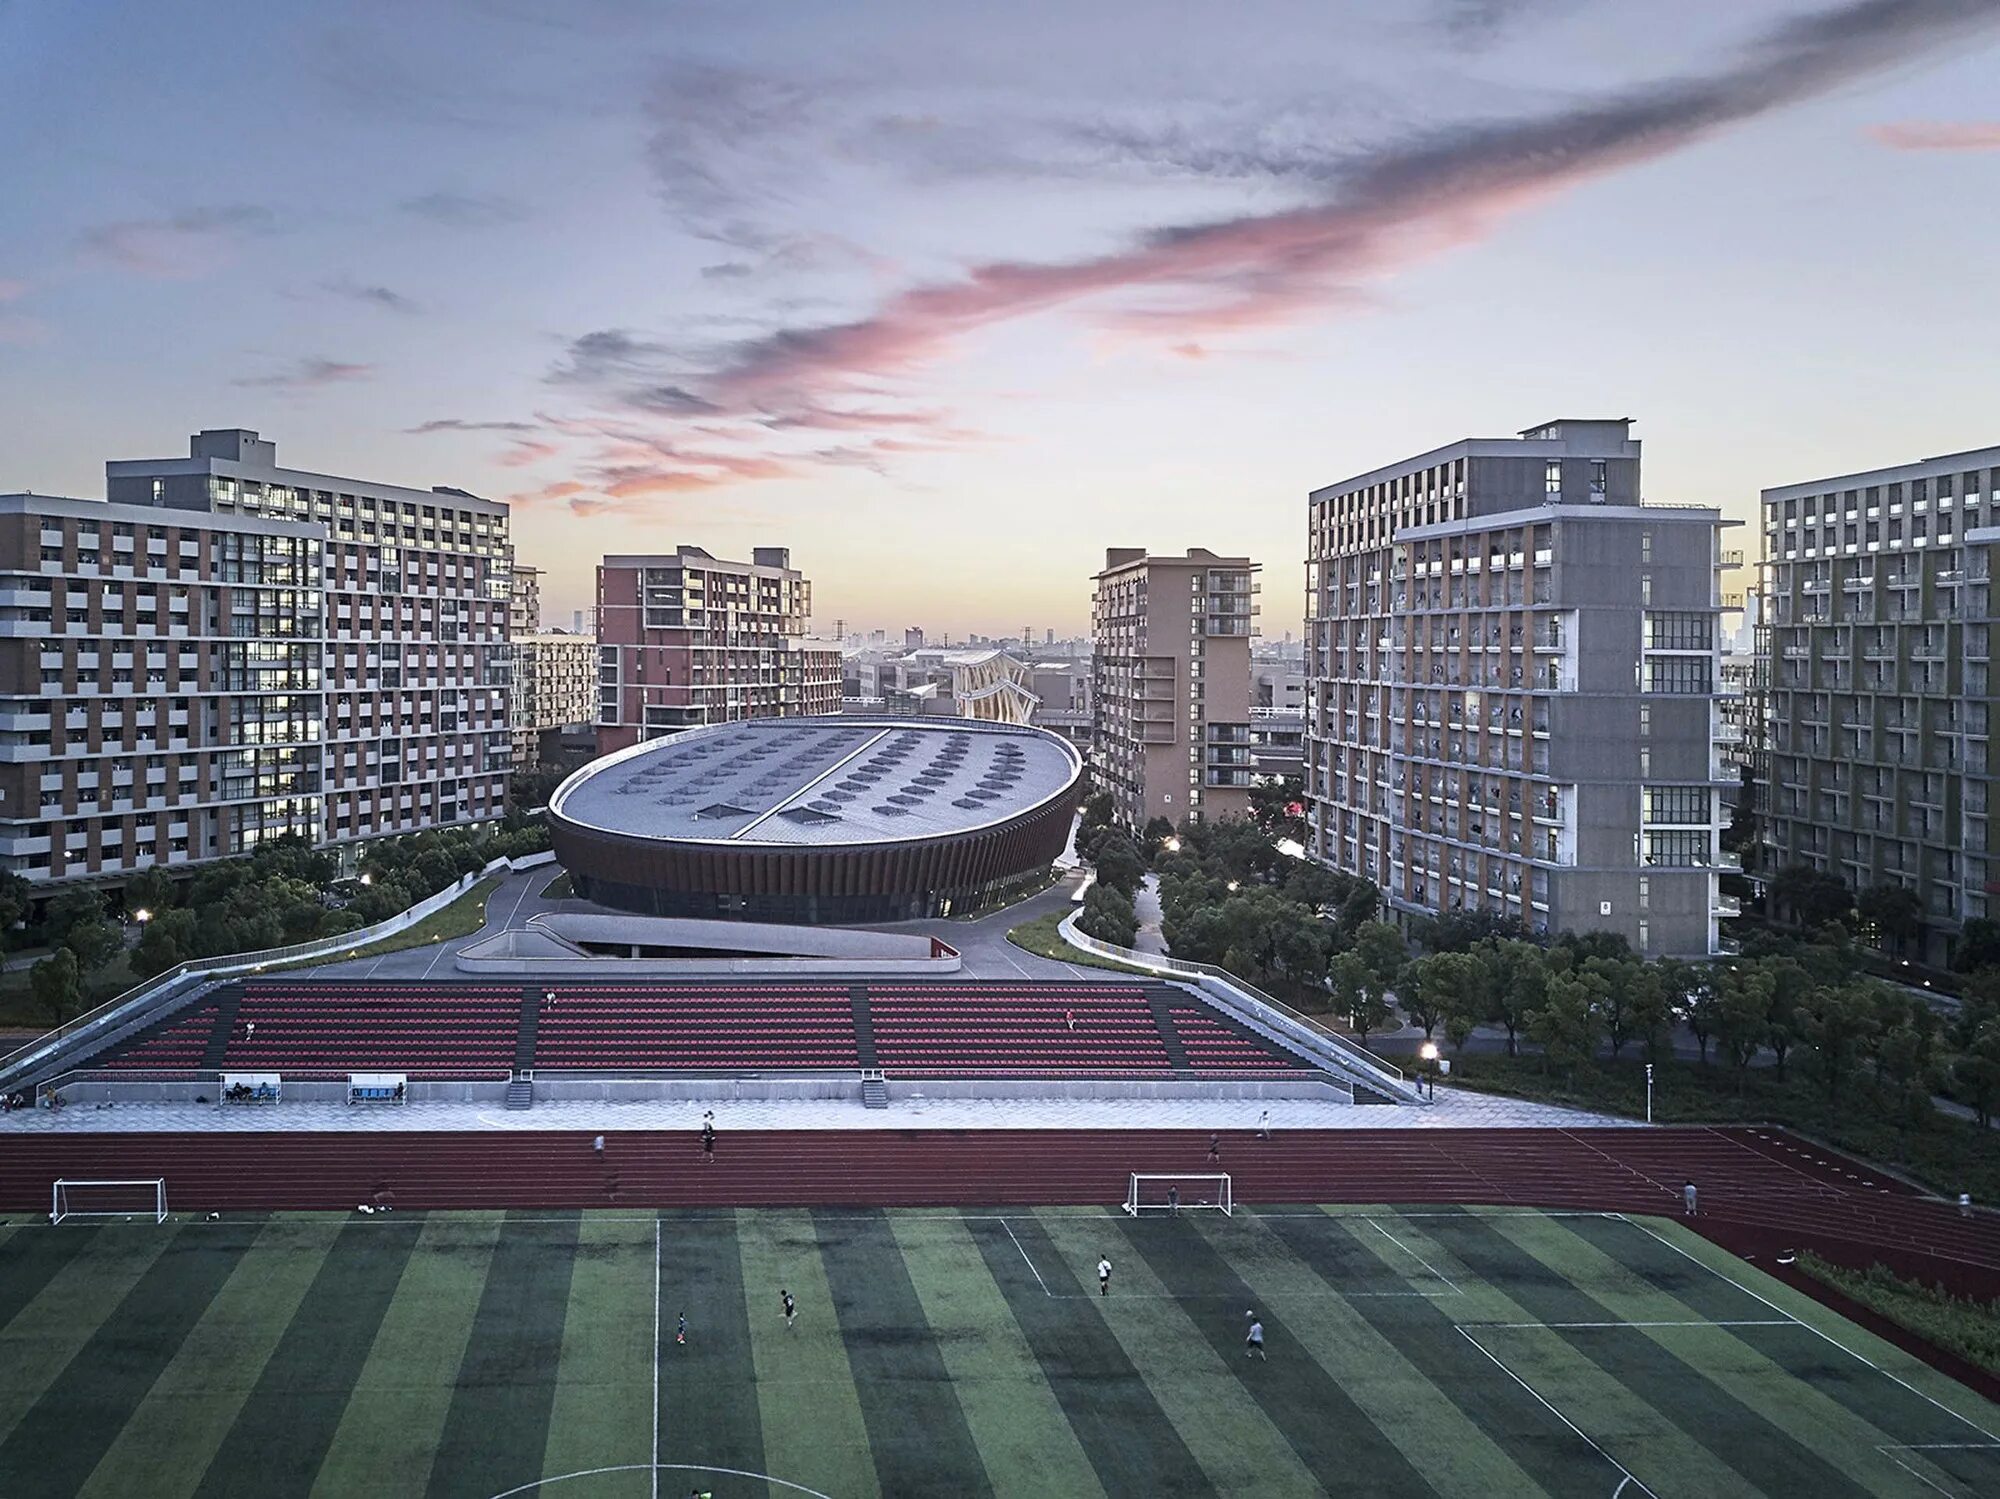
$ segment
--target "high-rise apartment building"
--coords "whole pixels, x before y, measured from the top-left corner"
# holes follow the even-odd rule
[[[1990,916],[1997,886],[1989,848],[1992,586],[2000,543],[2000,446],[1769,489],[1762,492],[1767,574],[1763,604],[1770,645],[1769,781],[1763,825],[1769,871],[1802,864],[1836,875],[1857,892],[1889,883],[1918,894],[1925,913],[1924,957],[1942,963],[1964,921]]]
[[[1376,881],[1395,910],[1414,914],[1479,909],[1543,929],[1617,931],[1646,954],[1706,954],[1717,949],[1716,918],[1730,909],[1717,892],[1719,787],[1729,779],[1721,760],[1717,624],[1722,516],[1712,507],[1655,505],[1640,498],[1640,447],[1625,420],[1560,420],[1503,440],[1467,439],[1312,492],[1307,573],[1307,787],[1313,856]]]
[[[541,589],[542,569],[516,563],[512,574],[509,604],[509,636],[515,638],[538,634],[541,630]]]
[[[790,564],[788,548],[756,548],[749,563],[719,560],[697,546],[682,546],[670,555],[605,557],[597,575],[598,694],[596,720],[603,753],[693,726],[752,718],[839,713],[841,705],[840,651],[804,645],[811,605],[811,583]]]
[[[188,457],[107,463],[108,496],[117,505],[151,508],[162,523],[223,530],[232,519],[304,526],[321,543],[322,635],[316,698],[297,707],[322,725],[319,771],[320,840],[333,844],[503,816],[510,760],[508,619],[512,563],[507,506],[449,488],[423,490],[277,467],[275,445],[246,430],[218,430],[193,436]],[[268,607],[245,586],[229,603],[228,630],[249,643],[245,678],[304,682],[291,663],[304,656],[263,622],[237,624],[235,610]],[[290,723],[275,729],[247,726],[232,741],[247,751],[269,733],[294,736]]]
[[[1250,716],[1250,649],[1256,626],[1259,565],[1244,557],[1222,557],[1204,549],[1190,549],[1184,557],[1150,555],[1142,548],[1112,548],[1095,580],[1092,613],[1094,635],[1092,765],[1100,787],[1111,792],[1117,817],[1134,830],[1159,816],[1178,824],[1247,813],[1252,771]]]
[[[38,882],[96,879],[244,853],[266,838],[291,832],[318,841],[323,835],[323,528],[294,520],[208,515],[31,495],[0,495],[0,868]]]
[[[550,730],[595,723],[598,700],[598,645],[594,636],[559,633],[539,633],[513,638],[514,667],[510,706],[516,771],[533,770],[541,765],[541,737]]]

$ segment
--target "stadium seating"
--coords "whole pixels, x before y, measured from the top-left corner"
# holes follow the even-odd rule
[[[504,1077],[513,1067],[596,1072],[848,1070],[874,1065],[897,1077],[1097,1077],[1131,1079],[1297,1075],[1311,1067],[1172,985],[1138,982],[1011,983],[995,981],[834,983],[699,981],[538,985],[334,981],[254,980],[243,988],[220,1056],[206,1049],[230,992],[94,1058],[91,1065],[137,1070],[200,1067],[326,1078],[354,1071],[391,1071],[431,1080]]]
[[[223,1057],[223,1070],[335,1076],[352,1071],[400,1071],[414,1078],[445,1079],[505,1076],[513,1065],[522,1003],[521,987],[305,981],[293,983],[256,982],[245,986]]]
[[[538,1068],[600,1070],[662,1069],[693,1070],[856,1068],[860,1063],[851,998],[847,986],[734,985],[712,984],[615,984],[554,988],[554,1002],[543,1005],[537,1020],[535,1061]]]
[[[930,983],[869,986],[868,1005],[877,1063],[892,1075],[1064,1075],[1169,1077],[1173,1072],[1172,1061],[1143,987],[1108,983],[1004,985]]]
[[[1168,1017],[1192,1069],[1198,1073],[1219,1073],[1239,1076],[1294,1072],[1305,1069],[1307,1064],[1261,1040],[1231,1026],[1192,1005],[1170,1005]]]
[[[122,1070],[174,1071],[199,1068],[215,1025],[218,1006],[214,1001],[204,1001],[177,1012],[128,1039],[108,1057],[95,1061],[91,1065]]]

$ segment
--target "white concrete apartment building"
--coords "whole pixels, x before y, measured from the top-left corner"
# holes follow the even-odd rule
[[[1718,948],[1717,918],[1733,909],[1717,892],[1723,766],[1717,628],[1719,568],[1740,560],[1722,552],[1719,510],[1642,501],[1639,446],[1625,420],[1570,420],[1530,428],[1515,439],[1467,439],[1314,491],[1309,499],[1307,781],[1312,854],[1331,866],[1371,878],[1401,913],[1483,910],[1539,929],[1616,931],[1644,954],[1706,954]]]
[[[1769,647],[1768,785],[1763,826],[1767,873],[1798,864],[1834,874],[1857,892],[1885,883],[1917,893],[1925,911],[1924,958],[1941,964],[1964,921],[1993,915],[1999,882],[1990,847],[1993,579],[2000,542],[2000,447],[1987,447],[1890,467],[1765,489],[1762,494],[1767,577],[1763,604]]]
[[[1183,556],[1153,555],[1140,548],[1111,548],[1095,581],[1092,611],[1094,642],[1092,769],[1099,786],[1111,793],[1118,820],[1135,831],[1157,816],[1178,824],[1247,814],[1252,777],[1250,649],[1256,626],[1259,565],[1244,557],[1226,557],[1192,548]]]
[[[541,737],[550,730],[595,723],[598,701],[598,644],[594,636],[549,632],[516,636],[512,641],[514,664],[510,703],[516,772],[531,770],[541,765]]]
[[[275,444],[250,431],[225,428],[193,436],[188,457],[108,462],[107,491],[114,505],[150,509],[162,523],[223,528],[232,520],[295,526],[319,541],[323,602],[316,698],[299,709],[321,722],[317,796],[319,841],[337,847],[380,836],[496,819],[504,814],[510,761],[508,616],[512,563],[507,506],[449,488],[423,490],[279,467]],[[302,654],[283,639],[260,639],[271,627],[261,618],[229,627],[244,636],[257,672]],[[267,731],[246,729],[235,741],[247,747]]]

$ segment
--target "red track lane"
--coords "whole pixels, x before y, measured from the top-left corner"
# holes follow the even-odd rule
[[[1123,1200],[1129,1171],[1208,1170],[1206,1131],[907,1130],[723,1132],[713,1165],[704,1166],[693,1133],[609,1133],[603,1160],[594,1157],[587,1132],[523,1130],[483,1132],[36,1133],[9,1138],[0,1150],[0,1210],[46,1210],[55,1177],[164,1177],[177,1211],[339,1209],[379,1199],[406,1209],[830,1205],[1113,1204]],[[1962,1221],[1954,1207],[1780,1131],[1740,1128],[1284,1131],[1267,1143],[1244,1131],[1224,1134],[1220,1161],[1239,1201],[1502,1204],[1663,1214],[1678,1213],[1683,1180],[1699,1185],[1702,1228],[1718,1236],[1756,1232],[1848,1262],[1876,1257],[1971,1292],[2000,1295],[2000,1221],[1985,1215]]]

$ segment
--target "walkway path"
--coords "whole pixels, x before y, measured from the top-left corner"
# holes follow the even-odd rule
[[[38,1110],[0,1116],[0,1141],[8,1136],[107,1132],[321,1132],[508,1130],[697,1130],[703,1112],[714,1110],[720,1127],[747,1130],[1047,1129],[1056,1130],[1252,1129],[1266,1107],[1274,1130],[1402,1130],[1643,1125],[1580,1111],[1445,1088],[1431,1107],[1357,1106],[1334,1100],[1048,1098],[899,1100],[884,1110],[864,1110],[857,1100],[729,1101],[699,1099],[628,1102],[538,1101],[532,1110],[509,1112],[493,1103],[418,1103],[396,1108],[288,1102],[274,1107],[146,1104],[74,1105],[56,1114]]]

